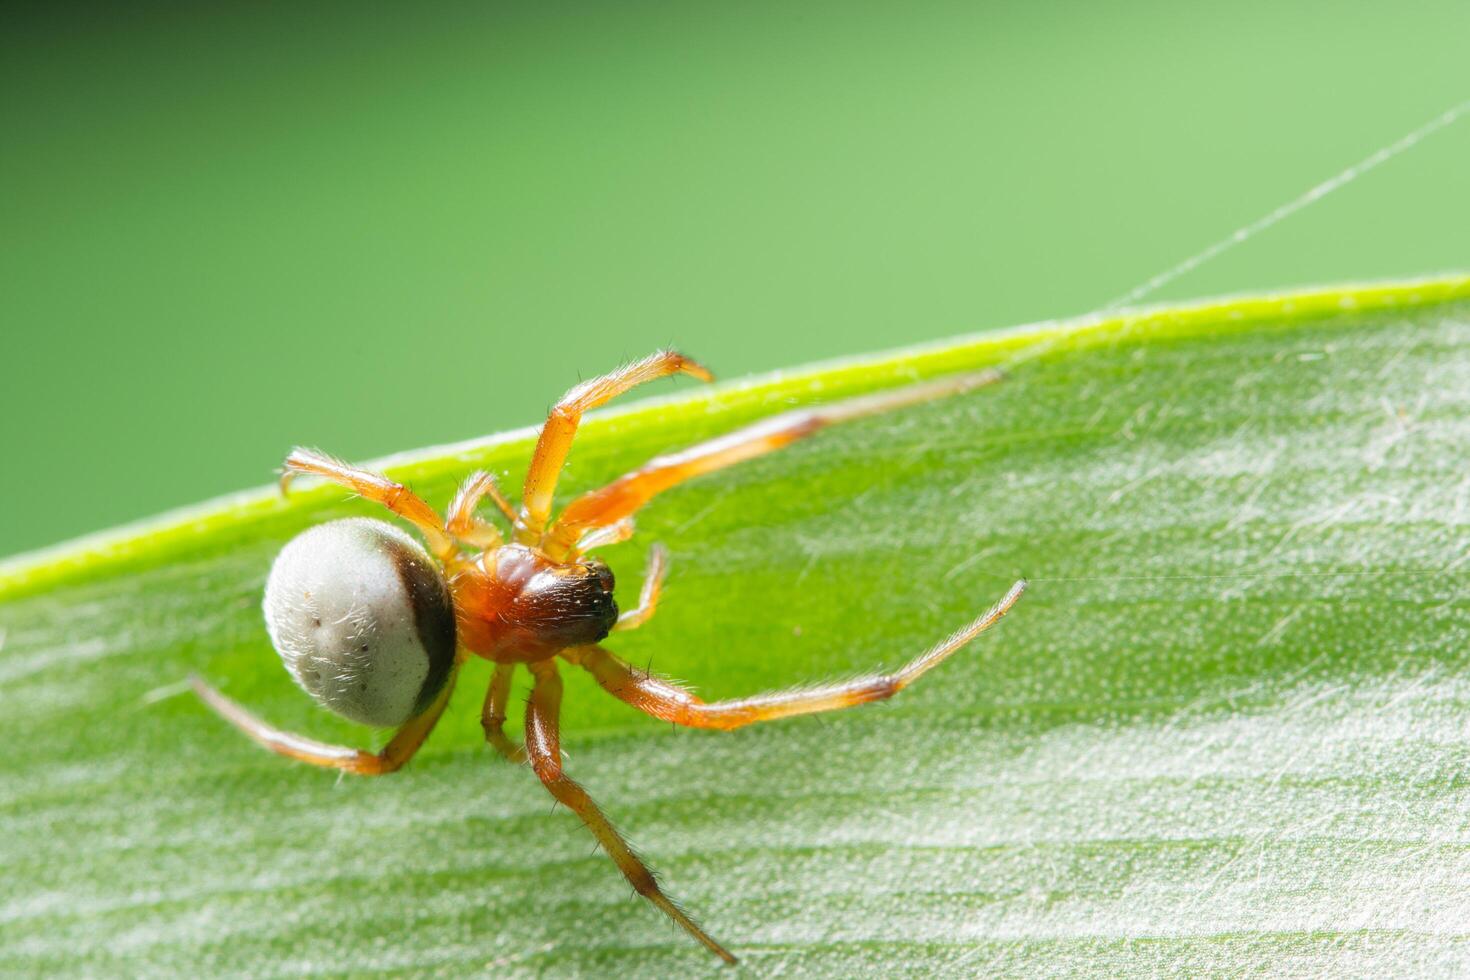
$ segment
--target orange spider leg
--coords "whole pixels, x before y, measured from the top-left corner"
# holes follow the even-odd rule
[[[576,551],[577,542],[593,529],[611,524],[631,516],[657,494],[688,479],[775,451],[833,424],[975,389],[998,381],[1003,376],[993,369],[948,377],[824,405],[788,411],[672,454],[661,455],[602,488],[583,494],[568,505],[551,528],[545,547],[556,558]]]
[[[575,386],[553,407],[539,436],[523,489],[521,523],[524,541],[531,541],[538,537],[546,526],[558,477],[567,457],[582,414],[643,383],[681,372],[706,381],[712,380],[712,376],[704,367],[676,352],[661,351],[610,373]]]
[[[628,518],[603,527],[594,528],[579,539],[572,553],[578,555],[599,548],[629,540],[635,534],[635,522]]]
[[[482,724],[487,742],[491,745],[508,761],[515,764],[526,762],[526,754],[523,747],[514,743],[505,733],[506,710],[511,689],[515,665],[496,663],[482,712]]]
[[[563,656],[587,669],[605,690],[636,708],[656,718],[687,726],[728,730],[753,723],[792,716],[841,709],[892,697],[998,621],[1019,599],[1025,587],[1025,580],[1017,582],[997,604],[982,616],[928,650],[895,673],[708,703],[678,685],[637,669],[600,647],[592,646],[565,651]]]
[[[624,631],[637,628],[654,615],[668,566],[667,551],[661,544],[656,544],[651,548],[637,608],[623,612],[612,629],[616,631]]]
[[[676,904],[663,893],[653,874],[614,827],[582,787],[563,773],[559,740],[558,720],[562,690],[562,683],[554,661],[543,661],[528,665],[536,678],[526,716],[526,746],[534,771],[555,798],[578,815],[637,892],[649,900],[695,938],[727,963],[736,963],[735,957],[705,932]]]
[[[436,511],[405,486],[373,472],[360,469],[316,451],[297,447],[286,458],[280,485],[284,493],[296,474],[304,473],[319,476],[345,487],[365,498],[381,504],[418,527],[428,541],[430,550],[442,561],[447,561],[459,554]]]
[[[196,676],[189,678],[193,689],[216,712],[257,743],[278,754],[317,766],[338,769],[358,775],[377,776],[394,772],[407,763],[422,745],[442,715],[453,690],[460,661],[457,659],[443,690],[424,712],[402,725],[379,753],[371,753],[358,749],[328,744],[278,729],[268,724]]]
[[[492,475],[484,471],[475,471],[462,483],[446,514],[445,527],[449,534],[480,549],[489,549],[498,547],[505,542],[499,530],[478,516],[475,511],[483,497],[489,495],[514,524],[515,514],[499,489]]]

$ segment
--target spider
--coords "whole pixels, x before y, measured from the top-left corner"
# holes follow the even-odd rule
[[[286,544],[270,570],[262,605],[270,636],[292,678],[322,706],[358,723],[397,730],[379,753],[327,744],[276,729],[195,676],[192,686],[210,707],[265,748],[296,760],[370,777],[394,772],[411,760],[445,710],[461,666],[474,654],[495,664],[481,718],[487,742],[509,761],[529,764],[549,792],[582,820],[634,888],[718,957],[732,964],[736,959],[663,892],[656,878],[581,786],[565,773],[558,739],[562,687],[557,660],[588,671],[605,691],[653,717],[687,726],[728,730],[761,721],[844,708],[889,698],[989,628],[1017,602],[1026,584],[1019,580],[994,607],[895,672],[708,703],[675,683],[635,668],[598,644],[611,632],[638,628],[654,614],[668,563],[664,548],[654,545],[636,608],[620,613],[613,597],[614,577],[607,564],[587,552],[632,537],[633,515],[655,495],[688,479],[782,448],[831,424],[978,388],[1000,378],[995,371],[961,374],[836,403],[786,412],[650,462],[572,501],[551,521],[553,492],[583,414],[644,382],[680,373],[712,381],[706,368],[676,352],[662,351],[573,388],[553,407],[536,443],[519,510],[513,508],[488,472],[473,472],[461,486],[443,518],[405,486],[312,450],[296,448],[284,462],[282,490],[297,473],[323,477],[389,509],[421,532],[429,551],[398,527],[365,517],[336,520],[307,530]],[[524,664],[533,678],[521,746],[505,734],[506,710],[516,666]],[[509,541],[476,511],[488,495],[512,526]]]

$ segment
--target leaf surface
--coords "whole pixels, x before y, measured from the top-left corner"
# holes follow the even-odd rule
[[[1470,970],[1466,598],[1470,577],[1470,278],[1253,298],[1026,329],[683,393],[591,418],[575,448],[562,496],[597,484],[657,453],[787,407],[962,368],[1005,365],[1005,385],[828,431],[796,447],[670,491],[644,511],[636,541],[607,551],[626,604],[635,596],[647,544],[663,540],[674,559],[665,601],[649,626],[614,639],[621,654],[722,697],[897,664],[973,616],[1024,574],[1034,585],[1006,622],[889,704],[724,733],[687,732],[647,720],[570,674],[564,716],[569,764],[689,908],[758,975],[1230,972],[1462,973]],[[445,721],[410,769],[385,780],[346,780],[260,753],[178,687],[195,669],[282,727],[374,747],[382,736],[326,716],[292,686],[265,638],[258,598],[274,552],[304,526],[373,508],[323,487],[280,499],[265,489],[0,565],[0,828],[0,971],[107,975],[407,972],[722,975],[717,963],[631,893],[573,816],[483,746],[477,716],[489,670],[470,664]],[[515,487],[530,452],[525,431],[385,461],[437,506],[469,468],[486,465]]]

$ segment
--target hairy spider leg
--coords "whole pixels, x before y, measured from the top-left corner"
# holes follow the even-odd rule
[[[579,555],[595,549],[627,541],[633,537],[636,529],[635,523],[631,517],[609,525],[594,529],[582,537],[577,543],[575,550]]]
[[[481,721],[487,742],[508,761],[519,765],[527,760],[524,748],[513,741],[505,734],[504,725],[507,719],[506,713],[515,667],[514,663],[496,663],[482,711]]]
[[[574,387],[552,408],[538,439],[524,485],[518,539],[528,544],[539,538],[549,520],[555,488],[583,413],[599,406],[640,384],[678,373],[684,373],[705,381],[713,380],[710,372],[693,360],[673,351],[660,351],[638,361]]]
[[[492,475],[484,471],[474,471],[460,486],[446,514],[445,526],[448,533],[458,539],[483,550],[493,549],[502,545],[504,540],[499,530],[479,517],[475,511],[485,496],[490,496],[505,515],[514,523],[516,516],[509,503],[500,491]]]
[[[444,688],[425,711],[400,726],[383,749],[376,753],[321,742],[273,727],[196,676],[189,678],[193,689],[213,710],[257,743],[278,754],[316,766],[339,769],[356,775],[377,776],[394,772],[407,763],[422,745],[441,717],[450,698],[462,658],[457,657]]]
[[[645,576],[640,593],[638,607],[622,612],[612,630],[617,631],[625,631],[638,628],[654,615],[668,568],[667,551],[662,544],[654,544],[650,550]]]
[[[1002,599],[981,616],[893,673],[708,703],[674,683],[638,669],[598,646],[578,647],[563,652],[562,656],[588,670],[602,687],[617,698],[654,717],[685,726],[727,730],[762,721],[845,708],[892,697],[997,622],[1019,599],[1026,585],[1024,580],[1016,582]]]
[[[349,489],[366,499],[377,502],[412,523],[424,534],[431,552],[443,562],[448,562],[459,554],[437,512],[405,486],[379,474],[353,467],[344,462],[314,450],[296,448],[286,457],[281,482],[282,491],[287,490],[294,476],[301,473],[319,476]]]
[[[576,553],[585,535],[630,517],[659,493],[687,480],[782,448],[833,424],[973,390],[999,381],[1003,375],[993,370],[970,372],[823,405],[794,410],[762,420],[675,453],[661,455],[600,489],[590,491],[569,503],[548,533],[545,548],[555,558]]]
[[[654,875],[581,786],[565,774],[562,767],[558,724],[562,684],[554,659],[529,664],[535,680],[526,716],[526,747],[535,773],[555,798],[577,814],[603,847],[635,890],[654,904],[696,939],[727,963],[737,962],[733,955],[699,927],[679,906],[663,893]]]

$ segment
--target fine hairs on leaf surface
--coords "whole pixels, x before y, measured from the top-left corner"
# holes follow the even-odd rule
[[[897,664],[967,620],[1022,574],[1033,583],[1024,602],[996,629],[889,704],[722,734],[668,729],[567,677],[567,762],[687,905],[759,975],[1221,972],[1454,974],[1470,970],[1465,770],[1470,759],[1466,610],[1470,510],[1470,277],[1241,299],[1030,328],[681,393],[589,418],[571,459],[563,499],[651,456],[799,403],[828,400],[946,372],[1008,363],[1008,381],[983,391],[830,430],[804,444],[673,490],[641,514],[639,540],[607,549],[625,606],[636,592],[648,543],[666,543],[672,567],[657,618],[612,643],[623,656],[722,697]],[[570,813],[552,813],[530,773],[502,764],[484,746],[478,715],[485,665],[470,664],[446,719],[412,767],[386,780],[343,780],[260,753],[178,690],[195,670],[278,725],[331,740],[373,746],[376,735],[319,712],[283,672],[260,622],[260,589],[275,551],[304,526],[373,509],[323,487],[281,499],[265,489],[0,565],[0,723],[13,749],[0,766],[0,972],[112,975],[217,972],[270,976],[318,972],[720,975],[719,965],[634,898]],[[527,431],[386,460],[388,470],[440,506],[470,469],[519,475],[531,446]]]

